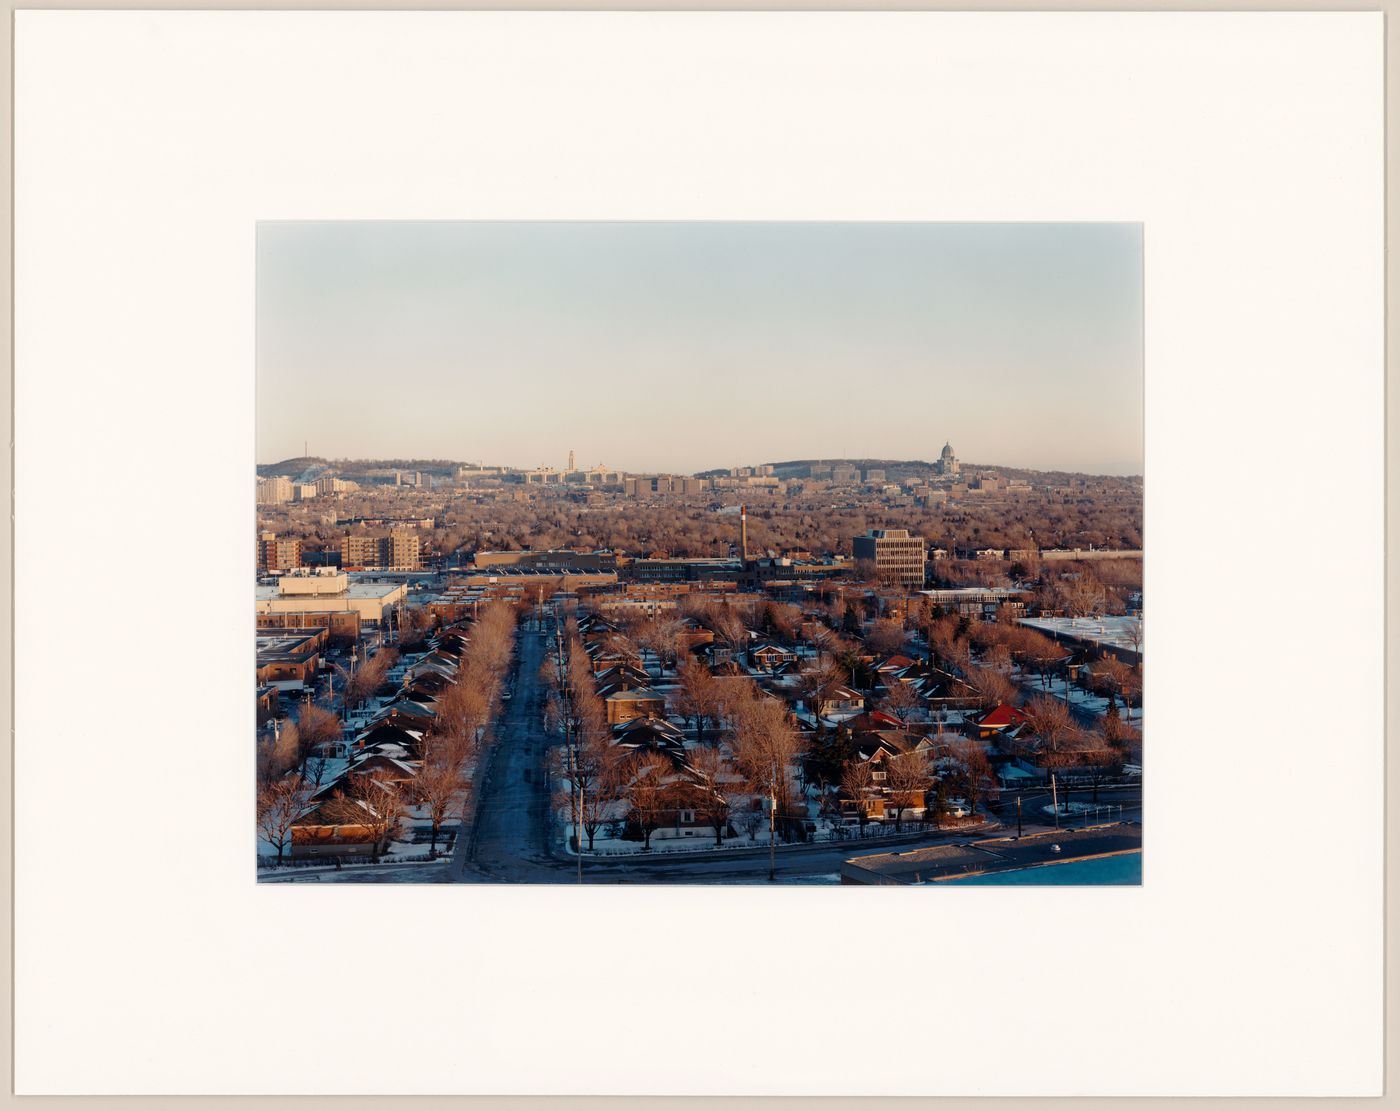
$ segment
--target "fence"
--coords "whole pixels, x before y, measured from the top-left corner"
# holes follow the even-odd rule
[[[429,852],[410,854],[384,854],[376,862],[367,855],[361,856],[355,855],[339,857],[329,855],[300,857],[284,857],[280,862],[274,857],[258,854],[257,869],[260,873],[277,873],[306,867],[335,868],[338,862],[343,867],[394,865],[448,859],[448,855],[440,850],[436,858]]]

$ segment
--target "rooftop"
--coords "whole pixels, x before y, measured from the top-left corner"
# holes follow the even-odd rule
[[[1068,636],[1086,643],[1108,646],[1139,653],[1142,649],[1142,620],[1140,616],[1103,616],[1099,617],[1053,617],[1023,618],[1020,623],[1041,631],[1062,636]]]

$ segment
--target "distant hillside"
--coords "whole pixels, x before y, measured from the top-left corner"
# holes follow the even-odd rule
[[[894,479],[928,471],[934,465],[930,462],[918,460],[847,459],[822,458],[779,462],[772,463],[775,474],[781,477],[805,477],[813,464],[833,465],[838,464],[853,465],[863,471],[870,468],[884,469],[888,478]],[[1053,485],[1073,479],[1117,477],[1129,480],[1124,476],[1106,476],[1082,472],[1050,471],[958,460],[962,474],[970,476],[982,472],[993,472],[1010,479],[1019,479]],[[705,472],[711,474],[728,474],[727,470]]]
[[[452,474],[459,463],[453,460],[431,459],[342,459],[330,460],[319,457],[299,457],[268,464],[258,464],[257,473],[261,478],[276,475],[298,476],[310,470],[328,470],[345,477],[389,470],[418,471],[427,474],[448,476]]]
[[[278,475],[296,476],[314,467],[327,467],[328,461],[319,457],[298,457],[271,464],[259,464],[256,469],[258,477],[270,477]]]

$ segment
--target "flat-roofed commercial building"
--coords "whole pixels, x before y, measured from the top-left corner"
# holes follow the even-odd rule
[[[996,621],[1003,609],[1008,609],[1008,616],[1019,617],[1024,614],[1029,592],[1015,588],[987,587],[962,587],[920,591],[931,603],[947,612],[988,621]]]
[[[352,612],[358,613],[362,625],[381,623],[392,608],[407,599],[406,583],[370,582],[351,582],[345,571],[282,575],[276,585],[260,585],[256,587],[255,609],[258,614]]]
[[[853,558],[858,561],[868,561],[874,564],[877,575],[890,578],[904,586],[922,587],[925,581],[926,549],[924,537],[912,536],[905,529],[871,529],[865,535],[853,538],[852,544]]]
[[[550,569],[565,570],[614,570],[618,567],[615,553],[608,551],[575,552],[571,550],[517,551],[477,551],[472,562],[477,569],[509,567],[540,570]]]

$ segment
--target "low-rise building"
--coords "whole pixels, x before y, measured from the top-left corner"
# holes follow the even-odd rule
[[[255,589],[255,611],[260,614],[351,612],[358,614],[362,625],[382,623],[394,606],[402,603],[407,598],[407,584],[371,581],[351,581],[346,572],[326,569],[313,574],[293,573],[281,576],[275,585],[258,585]]]

